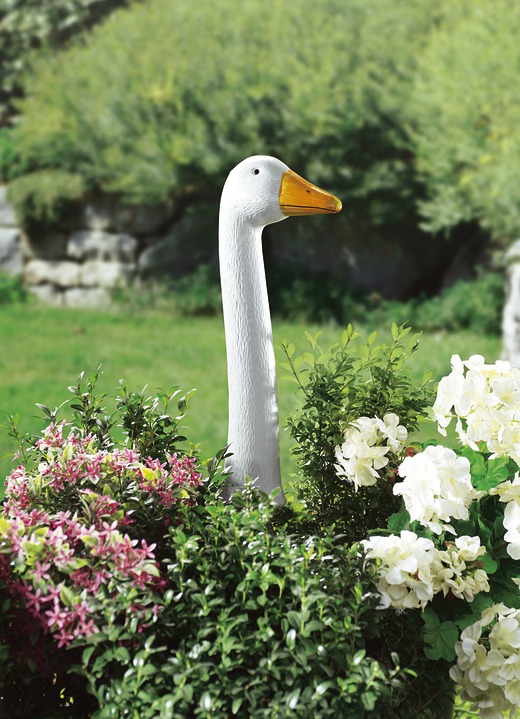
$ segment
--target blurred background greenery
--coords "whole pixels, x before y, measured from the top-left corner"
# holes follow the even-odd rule
[[[518,236],[520,213],[518,147],[520,140],[520,102],[516,91],[519,54],[520,6],[513,0],[400,0],[329,0],[318,3],[307,0],[260,2],[164,0],[8,0],[0,11],[0,177],[11,182],[10,195],[23,222],[55,220],[57,207],[99,190],[127,201],[151,204],[174,203],[177,214],[192,206],[215,206],[226,172],[243,157],[256,153],[275,154],[302,173],[345,199],[346,216],[333,232],[365,242],[370,235],[418,250],[416,265],[431,259],[418,287],[401,280],[407,296],[441,288],[447,265],[466,244],[474,255],[491,240],[498,247]],[[312,235],[312,219],[301,232]],[[294,236],[294,225],[279,230]]]

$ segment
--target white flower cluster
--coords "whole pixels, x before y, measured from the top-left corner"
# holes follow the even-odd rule
[[[482,495],[473,488],[471,480],[469,459],[458,457],[454,451],[439,445],[429,446],[422,452],[404,459],[399,468],[399,476],[404,478],[404,481],[397,483],[393,489],[394,494],[402,496],[412,521],[416,520],[437,534],[447,531],[455,532],[450,525],[444,523],[452,519],[468,520],[468,508],[472,501]]]
[[[520,611],[497,604],[484,611],[480,620],[466,628],[461,634],[461,639],[456,644],[457,664],[450,669],[450,677],[461,686],[461,698],[472,702],[472,709],[479,710],[481,719],[501,719],[503,711],[509,711],[513,716],[520,702]]]
[[[511,456],[520,466],[520,369],[512,368],[507,361],[498,361],[493,364],[485,364],[483,356],[475,355],[463,362],[457,354],[451,357],[452,372],[439,381],[436,401],[433,407],[433,413],[441,433],[445,435],[446,430],[452,419],[456,416],[456,431],[463,444],[478,450],[478,443],[485,442],[493,456]]]
[[[481,592],[489,592],[490,588],[486,571],[480,567],[477,560],[485,553],[485,547],[481,546],[479,537],[462,536],[455,539],[454,543],[447,544],[447,550],[437,550],[437,563],[434,570],[434,580],[433,584],[435,593],[441,590],[446,597],[449,593],[458,598],[464,599],[469,602],[473,601],[475,595]]]
[[[361,486],[370,486],[375,485],[379,477],[378,471],[389,463],[388,452],[400,452],[407,437],[407,431],[405,427],[399,424],[399,419],[396,414],[390,413],[384,415],[383,419],[362,417],[350,423],[344,434],[344,443],[335,447],[335,454],[337,462],[336,469],[339,477],[344,478],[353,483],[356,490]]]
[[[518,560],[520,559],[520,475],[517,473],[512,481],[507,481],[503,482],[489,492],[492,494],[496,494],[500,496],[500,502],[507,502],[504,514],[503,525],[506,530],[504,538],[507,543],[507,551],[511,558]]]
[[[442,591],[445,596],[451,592],[454,596],[472,601],[476,593],[489,591],[488,574],[477,564],[478,557],[485,553],[485,548],[481,546],[479,538],[466,536],[458,538],[443,551],[438,550],[431,540],[419,537],[414,532],[403,530],[400,535],[374,536],[362,542],[365,549],[367,558],[380,560],[377,583],[378,590],[381,596],[381,608],[392,607],[396,609],[424,608],[437,592]]]
[[[403,530],[400,535],[380,536],[373,536],[369,539],[362,542],[365,549],[367,558],[381,560],[378,575],[378,590],[381,595],[381,608],[393,607],[397,609],[423,608],[434,596],[432,566],[435,561],[435,547],[431,540],[418,537],[414,532]]]

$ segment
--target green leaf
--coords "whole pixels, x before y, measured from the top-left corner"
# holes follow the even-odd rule
[[[494,574],[499,566],[497,561],[487,552],[478,559],[481,564],[483,569],[485,570],[488,575]]]
[[[301,691],[299,688],[291,692],[288,696],[286,701],[289,709],[294,710],[298,704],[299,699]]]
[[[423,613],[422,617],[425,625],[423,632],[423,637],[425,644],[424,650],[427,657],[434,660],[445,659],[452,662],[456,657],[454,646],[459,637],[459,633],[456,625],[450,621],[441,622],[437,615],[431,608],[427,608]]]
[[[405,508],[399,512],[393,513],[388,519],[387,526],[388,530],[394,533],[398,533],[403,530],[409,528],[410,524],[410,516],[407,510]]]
[[[472,482],[475,488],[480,489],[480,484],[483,482],[487,472],[485,460],[481,453],[474,450],[468,447],[464,447],[461,454],[469,460]]]
[[[508,462],[510,461],[506,458],[501,457],[486,461],[486,475],[480,481],[478,485],[475,485],[478,490],[488,491],[502,482],[508,479],[509,475]]]
[[[233,715],[237,714],[243,702],[243,697],[239,697],[235,699],[234,699],[232,704],[231,711]]]

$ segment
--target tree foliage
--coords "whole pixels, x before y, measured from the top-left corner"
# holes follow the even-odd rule
[[[17,148],[34,167],[53,167],[80,173],[88,186],[123,195],[128,201],[152,203],[215,193],[230,167],[248,154],[264,153],[282,156],[287,163],[334,190],[336,186],[348,195],[352,213],[368,203],[374,222],[394,220],[412,212],[416,188],[405,140],[406,95],[409,91],[416,56],[437,15],[437,2],[401,1],[389,4],[379,0],[317,3],[301,0],[289,4],[276,0],[267,13],[261,0],[252,0],[238,12],[235,0],[223,0],[219,3],[157,0],[119,11],[106,25],[94,29],[85,44],[38,60],[27,82],[27,97],[21,104],[24,120],[16,135]]]
[[[14,112],[13,99],[21,95],[23,75],[27,68],[31,53],[42,46],[60,47],[74,36],[97,23],[115,8],[127,4],[128,0],[4,0],[0,6],[0,125],[9,122]]]
[[[74,11],[65,17],[62,0],[41,4],[31,0],[23,25],[19,3],[12,0],[1,30],[20,38],[3,44],[5,74],[11,63],[26,65],[26,48],[45,43],[51,49],[35,58],[25,81],[26,98],[18,104],[24,118],[13,139],[20,174],[49,168],[79,175],[85,188],[120,195],[128,202],[143,203],[215,201],[228,169],[245,156],[257,153],[280,155],[289,165],[348,200],[350,227],[383,226],[391,237],[421,222],[428,231],[449,233],[461,223],[477,223],[495,239],[512,240],[520,231],[519,172],[515,159],[519,142],[520,106],[516,93],[520,9],[513,0],[462,0],[458,3],[411,0],[347,0],[272,2],[267,13],[261,0],[252,0],[238,12],[235,0],[197,2],[156,0],[121,9],[78,43],[58,52],[51,50],[77,28],[90,25],[124,0],[74,0]],[[34,27],[41,27],[42,36],[34,40]],[[9,141],[7,158],[14,154]]]
[[[428,188],[428,199],[421,204],[421,211],[430,230],[450,230],[461,222],[476,221],[495,238],[516,239],[520,230],[520,167],[517,160],[520,143],[520,101],[517,90],[520,61],[520,6],[512,0],[465,0],[446,7],[444,20],[436,31],[431,34],[428,47],[419,59],[414,91],[410,101],[410,111],[413,118],[413,138],[418,168]]]

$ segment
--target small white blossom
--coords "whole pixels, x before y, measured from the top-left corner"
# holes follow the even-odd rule
[[[511,609],[499,604],[491,607],[483,612],[480,620],[466,628],[461,634],[460,641],[456,643],[457,664],[449,670],[451,678],[461,686],[461,697],[471,702],[473,710],[478,711],[483,719],[501,719],[503,711],[509,711],[513,717],[520,705],[520,610]]]
[[[428,447],[422,452],[410,457],[406,457],[399,468],[399,475],[405,480],[395,484],[393,490],[394,494],[402,496],[412,521],[416,520],[439,535],[443,530],[453,532],[453,528],[445,523],[452,519],[468,520],[468,508],[472,501],[482,495],[472,487],[469,460],[463,457],[458,457],[452,449],[438,445]]]
[[[517,472],[512,480],[502,482],[495,487],[491,489],[489,493],[493,495],[500,495],[500,501],[505,502],[515,501],[520,503],[520,474]]]
[[[504,538],[507,543],[507,552],[514,560],[520,560],[520,476],[517,472],[513,480],[502,482],[494,488],[490,490],[490,494],[494,494],[499,495],[501,502],[507,502],[504,514],[503,525],[506,530]]]
[[[418,537],[415,533],[403,529],[399,535],[381,536],[373,536],[362,542],[366,551],[366,556],[371,559],[382,560],[379,567],[377,587],[381,595],[381,608],[393,607],[397,609],[423,608],[434,596],[433,577],[437,570],[437,552],[432,541],[428,539]]]
[[[481,546],[479,537],[462,536],[455,539],[455,543],[449,543],[446,550],[439,551],[437,556],[440,564],[437,568],[433,583],[435,592],[442,591],[445,597],[450,591],[455,597],[465,599],[471,603],[477,593],[490,591],[487,573],[479,566],[477,561],[485,552],[485,547]]]
[[[504,536],[505,541],[508,543],[507,548],[508,554],[515,560],[520,560],[520,504],[515,501],[511,501],[507,505],[504,513],[503,526],[507,530]]]
[[[453,371],[439,382],[436,400],[433,407],[433,414],[438,424],[439,431],[444,435],[453,418],[456,418],[456,430],[462,442],[476,450],[480,442],[485,442],[493,456],[510,456],[520,465],[520,369],[512,368],[508,362],[498,361],[493,364],[485,364],[483,356],[475,355],[463,362],[458,355],[453,355],[451,362]]]
[[[350,423],[344,434],[344,443],[335,447],[336,465],[338,476],[352,482],[357,490],[361,486],[373,486],[379,478],[379,471],[389,463],[388,452],[398,452],[402,447],[407,437],[407,431],[405,427],[399,424],[399,418],[393,412],[385,415],[383,419],[362,417]]]

